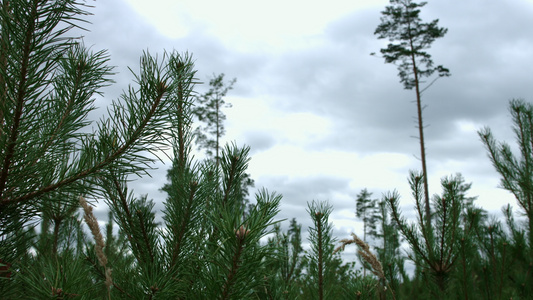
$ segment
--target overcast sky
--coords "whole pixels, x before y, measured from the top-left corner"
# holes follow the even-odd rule
[[[386,45],[387,41],[377,39],[373,34],[388,0],[332,0],[328,1],[278,0],[262,1],[240,0],[212,1],[190,0],[114,0],[89,2],[94,7],[84,42],[95,50],[108,49],[118,74],[114,78],[117,84],[105,90],[105,99],[98,99],[97,105],[103,107],[132,82],[127,66],[137,71],[142,50],[161,54],[164,50],[193,53],[199,78],[206,83],[213,74],[225,73],[227,78],[238,78],[226,101],[234,105],[226,111],[226,140],[252,147],[249,171],[256,185],[283,194],[279,219],[296,217],[306,231],[311,221],[306,213],[307,203],[313,200],[328,200],[334,209],[331,219],[335,226],[335,235],[344,239],[351,232],[362,235],[362,225],[354,219],[355,197],[365,187],[379,199],[382,193],[396,189],[402,196],[402,210],[408,215],[414,205],[407,183],[408,170],[420,170],[419,147],[415,125],[416,108],[414,91],[404,90],[399,80],[396,67],[370,55]],[[496,215],[502,206],[511,203],[517,212],[516,202],[509,193],[498,188],[499,179],[477,134],[482,127],[489,126],[498,140],[514,143],[507,103],[514,97],[533,101],[533,34],[533,1],[433,0],[421,10],[424,22],[439,18],[439,25],[448,28],[448,34],[434,43],[429,51],[435,63],[449,68],[453,76],[440,79],[424,93],[427,158],[431,194],[440,193],[440,178],[460,172],[472,186],[470,196],[479,196],[477,203]],[[158,190],[166,180],[167,163],[153,173],[153,177],[132,183],[137,194],[147,194],[160,204],[165,198]]]

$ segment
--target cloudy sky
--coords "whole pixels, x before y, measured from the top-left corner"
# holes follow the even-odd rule
[[[362,235],[361,224],[354,220],[355,196],[365,187],[379,199],[382,193],[396,189],[402,196],[403,211],[409,215],[413,203],[407,183],[408,170],[420,168],[419,147],[415,125],[415,92],[402,89],[395,66],[369,54],[385,46],[387,41],[377,39],[373,33],[380,20],[380,13],[389,2],[382,0],[332,0],[328,1],[278,0],[263,1],[247,0],[205,1],[199,0],[115,0],[90,2],[94,7],[84,42],[95,50],[108,49],[118,74],[114,78],[117,84],[105,90],[107,100],[116,99],[131,81],[128,66],[136,71],[142,50],[161,54],[164,50],[193,53],[199,78],[207,83],[212,74],[225,73],[227,78],[238,78],[226,100],[234,105],[227,111],[227,140],[252,147],[249,171],[258,186],[283,194],[280,218],[296,217],[306,230],[310,222],[305,210],[310,200],[327,200],[335,207],[331,219],[335,226],[335,235],[342,239],[353,231]],[[440,26],[448,28],[447,36],[435,42],[429,51],[435,63],[450,68],[452,77],[440,79],[424,93],[427,153],[431,194],[440,193],[440,177],[460,172],[472,185],[471,196],[479,196],[477,204],[496,214],[504,204],[516,202],[509,193],[498,188],[499,179],[477,134],[479,129],[489,125],[498,140],[514,143],[507,101],[515,97],[533,101],[533,37],[530,30],[533,26],[533,1],[433,0],[421,10],[425,22],[438,18]],[[152,177],[131,184],[135,191],[161,203],[165,195],[158,193],[169,165],[161,165]],[[106,100],[98,99],[98,106],[106,106]]]

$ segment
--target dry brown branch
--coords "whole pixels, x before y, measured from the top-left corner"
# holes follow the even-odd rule
[[[386,290],[388,285],[383,269],[381,264],[377,258],[370,250],[370,246],[365,242],[359,238],[353,233],[351,233],[352,239],[344,239],[340,240],[341,245],[334,250],[334,253],[344,250],[346,246],[355,243],[359,248],[358,253],[371,267],[371,272],[379,278],[384,290]],[[389,289],[392,293],[394,300],[395,298],[393,291]]]
[[[100,229],[98,222],[92,211],[94,209],[86,201],[81,195],[79,201],[84,211],[84,218],[95,240],[95,251],[97,255],[98,260],[100,264],[105,270],[105,277],[106,279],[105,284],[108,290],[111,286],[113,284],[111,275],[112,269],[106,267],[107,263],[107,257],[103,249],[105,245]]]

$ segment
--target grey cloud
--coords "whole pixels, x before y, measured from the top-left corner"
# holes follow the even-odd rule
[[[267,150],[275,145],[276,141],[274,137],[271,133],[263,131],[247,131],[244,135],[242,142],[247,145],[251,147],[251,156],[253,157],[254,154],[260,152]]]
[[[223,41],[206,33],[201,27],[192,27],[188,36],[173,40],[160,36],[155,29],[145,22],[123,1],[108,1],[104,6],[97,2],[89,33],[85,33],[88,46],[94,44],[95,49],[108,48],[112,57],[112,64],[119,66],[116,87],[108,89],[106,94],[114,98],[132,81],[126,66],[138,70],[138,59],[143,50],[148,48],[153,53],[175,49],[181,52],[190,51],[196,61],[199,79],[205,82],[212,73],[223,73],[238,80],[232,95],[243,97],[269,97],[271,105],[285,111],[314,113],[332,121],[332,133],[323,139],[313,141],[309,144],[314,150],[336,149],[366,154],[376,152],[397,152],[417,155],[419,151],[414,120],[416,113],[413,91],[406,91],[399,82],[395,66],[384,63],[381,58],[369,56],[370,52],[378,52],[385,42],[376,39],[373,33],[379,21],[381,7],[352,13],[339,20],[332,21],[321,37],[314,37],[313,47],[273,54],[268,51],[253,53],[237,51]],[[426,133],[429,163],[434,166],[461,161],[464,169],[449,172],[463,171],[472,176],[494,176],[481,143],[475,134],[460,132],[456,122],[464,120],[494,128],[498,139],[513,142],[513,137],[509,130],[500,130],[511,126],[507,105],[509,99],[519,97],[533,102],[529,70],[533,69],[533,61],[530,57],[533,47],[529,29],[533,27],[532,6],[524,1],[499,2],[446,0],[438,0],[429,2],[423,10],[423,17],[428,20],[439,17],[441,26],[449,28],[448,34],[436,42],[430,50],[436,64],[441,64],[451,69],[452,77],[440,79],[424,93]],[[307,178],[271,177],[263,176],[255,179],[258,187],[264,186],[283,195],[281,218],[297,217],[301,223],[308,219],[305,213],[306,202],[314,200],[329,200],[337,210],[349,209],[353,203],[335,203],[334,192],[356,195],[349,185],[349,179],[319,177]],[[252,154],[270,149],[277,142],[271,133],[244,129],[242,142],[252,146]],[[134,183],[136,191],[145,193],[160,202],[165,198],[157,192],[169,166],[162,166],[153,177]],[[406,213],[412,206],[406,205]],[[403,196],[411,203],[407,194]]]
[[[362,151],[384,151],[389,147],[403,152],[411,149],[416,140],[409,138],[418,134],[412,119],[416,114],[413,91],[404,91],[396,75],[397,71],[393,65],[385,65],[383,61],[369,56],[370,49],[379,53],[380,44],[372,34],[379,20],[379,10],[369,10],[352,14],[341,20],[332,23],[325,34],[328,43],[294,53],[288,53],[272,61],[261,76],[273,76],[266,82],[265,89],[269,89],[279,97],[276,105],[295,111],[309,111],[335,120],[335,130],[327,140],[315,142],[329,147]],[[530,6],[505,3],[482,5],[436,1],[429,4],[424,9],[427,16],[440,18],[441,24],[449,28],[448,35],[437,41],[429,51],[437,64],[442,64],[451,69],[452,77],[440,79],[423,94],[426,107],[424,113],[428,145],[449,145],[448,150],[442,149],[433,152],[441,159],[448,155],[456,156],[463,151],[472,154],[480,148],[465,145],[479,141],[459,141],[454,145],[450,145],[449,135],[457,135],[455,123],[460,120],[469,120],[484,125],[493,119],[507,117],[507,103],[510,98],[521,97],[532,99],[526,71],[533,67],[533,60],[519,56],[515,57],[510,49],[532,49],[533,43],[526,30],[533,22],[529,16]],[[479,16],[490,12],[490,17]],[[462,7],[459,13],[456,7]]]
[[[335,193],[347,194],[353,194],[349,185],[350,178],[335,178],[323,176],[311,176],[299,178],[291,178],[284,176],[282,177],[257,177],[256,184],[266,187],[270,190],[275,191],[283,195],[283,199],[281,203],[282,210],[279,215],[280,218],[291,218],[294,216],[301,215],[304,207],[307,207],[307,203],[314,201],[329,201],[337,209],[343,209],[351,205],[337,201]]]

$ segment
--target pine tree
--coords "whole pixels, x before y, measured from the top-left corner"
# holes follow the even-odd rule
[[[377,199],[371,199],[372,194],[365,188],[357,195],[356,202],[356,217],[363,221],[363,241],[367,242],[366,238],[367,234],[374,236],[376,235],[377,224],[376,223],[376,211]]]
[[[436,195],[432,198],[435,209],[435,217],[431,225],[433,229],[428,228],[423,207],[422,182],[422,174],[411,172],[409,181],[415,202],[415,208],[417,215],[416,223],[409,222],[402,216],[399,207],[399,194],[395,192],[385,197],[391,210],[391,217],[398,225],[400,232],[412,249],[408,256],[417,265],[417,275],[422,275],[422,279],[426,284],[424,289],[431,291],[433,297],[445,298],[450,289],[450,283],[456,262],[458,257],[460,240],[469,238],[469,230],[465,230],[465,226],[460,220],[465,203],[470,203],[472,198],[465,196],[471,185],[464,182],[464,178],[459,174],[441,179],[442,195]],[[465,225],[471,227],[470,223]]]
[[[372,194],[365,188],[357,195],[356,202],[356,217],[363,221],[363,241],[367,244],[367,234],[371,236],[376,236],[377,234],[376,229],[377,231],[377,209],[376,205],[377,201],[376,199],[371,199]],[[366,275],[367,265],[364,260],[359,257],[359,261],[363,264],[363,275]]]
[[[15,282],[21,282],[29,278],[29,268],[21,263],[31,245],[30,231],[22,232],[26,228],[34,226],[38,215],[48,221],[53,232],[52,253],[63,252],[63,257],[52,255],[45,261],[38,262],[47,274],[47,291],[59,289],[51,279],[61,274],[53,275],[59,262],[77,274],[85,271],[83,266],[76,263],[68,264],[68,257],[72,258],[72,251],[61,247],[61,233],[66,230],[77,206],[79,196],[102,197],[103,191],[98,184],[100,180],[114,178],[113,170],[120,169],[125,174],[145,174],[156,158],[152,156],[166,147],[165,127],[170,120],[169,112],[174,110],[173,102],[167,96],[172,87],[164,67],[153,57],[146,53],[142,56],[140,71],[136,78],[136,86],[129,89],[120,100],[114,101],[108,110],[108,115],[96,122],[88,121],[87,116],[94,108],[94,95],[100,93],[102,87],[111,84],[112,68],[108,66],[109,57],[105,51],[94,52],[87,48],[79,38],[69,36],[70,29],[80,27],[88,13],[86,4],[71,0],[54,1],[16,0],[2,2],[0,13],[0,217],[0,258],[22,273],[13,274],[13,280],[0,282],[2,292],[18,293],[22,285],[14,286]],[[26,277],[15,278],[24,273]]]
[[[398,294],[400,282],[409,280],[407,273],[405,272],[404,265],[405,258],[402,253],[401,244],[402,240],[400,234],[399,229],[397,224],[390,219],[390,210],[388,205],[386,195],[381,200],[377,202],[377,209],[378,213],[377,218],[379,224],[379,228],[375,233],[374,238],[380,243],[376,248],[377,256],[383,267],[385,277],[393,294]]]
[[[236,81],[235,77],[227,83],[224,78],[226,74],[222,73],[212,77],[209,82],[210,89],[203,94],[195,97],[192,112],[198,121],[203,124],[199,125],[194,131],[195,140],[199,149],[204,149],[208,160],[215,160],[215,165],[218,167],[220,160],[219,152],[221,151],[222,147],[221,139],[226,133],[224,122],[227,118],[222,108],[228,108],[232,107],[231,103],[227,103],[225,99],[228,92],[232,89]],[[241,182],[242,190],[242,204],[245,208],[249,203],[248,197],[249,193],[249,188],[254,187],[254,181],[249,174],[245,174]]]
[[[263,278],[266,274],[257,270],[264,270],[270,254],[269,248],[260,244],[259,240],[270,233],[275,223],[274,219],[282,196],[262,190],[256,196],[256,203],[245,217],[241,201],[241,183],[247,167],[249,147],[238,148],[235,144],[227,145],[220,151],[219,166],[209,160],[199,162],[194,160],[191,154],[191,144],[193,136],[191,117],[195,79],[191,56],[176,56],[169,57],[168,69],[170,78],[176,80],[176,88],[168,96],[173,98],[177,108],[172,116],[170,132],[174,152],[173,165],[168,174],[169,183],[162,188],[167,194],[163,216],[164,230],[160,230],[155,218],[154,204],[145,197],[137,197],[127,189],[127,179],[118,169],[114,180],[101,182],[107,193],[107,202],[117,219],[117,223],[127,237],[136,270],[122,269],[114,280],[117,296],[140,295],[147,298],[180,299],[248,299],[264,284]]]
[[[488,126],[478,132],[481,139],[488,152],[489,157],[496,170],[501,176],[501,187],[512,193],[526,218],[527,225],[525,229],[525,240],[520,251],[522,255],[516,256],[522,258],[517,269],[521,269],[525,266],[529,265],[529,269],[523,270],[524,274],[530,274],[533,270],[533,142],[533,105],[520,99],[516,99],[509,102],[509,109],[512,117],[513,125],[513,130],[516,136],[519,152],[519,156],[513,153],[510,145],[504,142],[497,142]],[[512,219],[509,207],[506,214],[510,230],[516,242],[523,243],[520,237],[520,229],[516,228]],[[524,286],[530,286],[533,282],[530,275],[525,277]],[[530,288],[523,291],[527,295],[531,295],[533,290]]]
[[[265,274],[256,271],[263,269],[271,250],[259,243],[273,228],[281,196],[264,190],[257,193],[256,203],[245,217],[241,206],[242,182],[249,159],[249,148],[227,145],[221,149],[218,168],[211,163],[195,163],[190,154],[192,131],[190,105],[196,80],[191,56],[174,52],[157,57],[144,53],[133,85],[126,89],[120,98],[112,102],[105,116],[93,123],[87,117],[94,108],[94,95],[111,82],[112,68],[107,65],[109,58],[105,51],[93,52],[84,46],[81,39],[68,37],[68,32],[88,15],[86,6],[75,1],[17,0],[2,2],[0,14],[0,199],[0,294],[7,299],[115,299],[119,298],[150,299],[241,299],[250,298],[262,285]],[[174,164],[176,171],[171,177],[162,224],[156,217],[155,203],[146,196],[136,196],[128,186],[132,175],[145,176],[160,153],[174,147]],[[93,199],[104,199],[112,214],[104,238],[92,207]],[[83,207],[87,232],[77,211]],[[118,236],[114,236],[112,223],[118,226]],[[40,223],[42,230],[38,235],[34,227]]]
[[[520,151],[520,157],[517,157],[512,153],[511,148],[507,143],[501,142],[497,142],[493,136],[490,128],[486,127],[479,131],[479,135],[488,152],[489,157],[495,168],[501,176],[501,187],[507,190],[513,194],[528,220],[529,245],[533,245],[533,148],[532,144],[533,138],[533,105],[522,100],[512,100],[510,103],[510,112],[512,116],[514,125],[514,131]]]
[[[258,296],[262,299],[297,299],[302,290],[303,273],[306,265],[304,260],[301,236],[301,224],[298,224],[294,217],[290,222],[289,229],[285,232],[281,232],[281,228],[279,224],[276,225],[274,230],[275,236],[269,239],[268,244],[272,248],[276,258],[271,260],[271,264],[267,266],[270,274],[266,278],[265,294]]]
[[[332,235],[332,225],[329,221],[329,217],[332,211],[332,206],[326,202],[318,202],[314,201],[308,204],[308,212],[313,222],[313,226],[309,228],[309,241],[311,245],[311,249],[307,256],[308,265],[307,286],[304,294],[304,298],[309,299],[326,299],[339,297],[341,290],[339,276],[342,275],[341,268],[341,261],[339,257],[333,253],[334,247],[335,239]]]
[[[204,149],[208,158],[215,159],[218,165],[219,157],[219,152],[222,146],[220,140],[225,135],[225,128],[224,123],[226,116],[222,109],[224,108],[231,107],[231,104],[226,102],[224,98],[236,82],[235,78],[226,83],[224,80],[224,73],[212,77],[209,82],[210,89],[205,93],[195,98],[196,105],[193,111],[194,114],[199,121],[206,124],[198,126],[195,130],[196,143],[198,144],[199,149]]]
[[[438,38],[443,37],[448,30],[438,26],[438,19],[424,24],[419,16],[420,10],[427,2],[416,3],[412,0],[390,0],[390,5],[382,12],[381,23],[376,29],[374,33],[380,39],[388,39],[391,43],[387,47],[380,50],[387,63],[397,64],[400,80],[403,84],[405,89],[415,89],[417,109],[417,113],[422,169],[426,215],[426,224],[431,224],[430,199],[428,185],[428,174],[427,170],[423,120],[422,113],[423,108],[421,95],[434,81],[424,88],[422,86],[424,77],[430,77],[437,71],[439,77],[450,75],[449,70],[441,66],[434,67],[430,54],[424,51]]]

